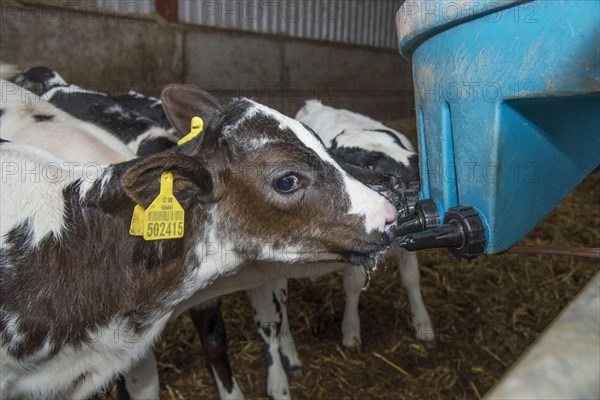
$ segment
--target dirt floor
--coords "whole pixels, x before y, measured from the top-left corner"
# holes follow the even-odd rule
[[[565,256],[509,255],[483,256],[471,262],[456,261],[445,249],[420,252],[422,291],[436,331],[435,348],[428,348],[414,338],[408,301],[395,267],[385,266],[374,273],[370,287],[361,299],[363,349],[359,352],[343,349],[340,330],[344,301],[341,273],[329,275],[315,282],[308,280],[290,281],[288,307],[291,327],[303,364],[302,377],[291,379],[291,395],[297,399],[475,399],[483,396],[599,269],[598,261]],[[161,380],[161,393],[163,399],[217,399],[216,391],[205,363],[198,338],[189,317],[185,315],[168,326],[156,350]],[[525,242],[531,244],[559,244],[600,248],[600,172],[590,176],[528,235]],[[223,311],[228,330],[231,361],[240,386],[248,399],[265,398],[265,371],[262,347],[255,331],[249,302],[243,292],[225,297]],[[414,121],[396,125],[410,136],[414,135]]]

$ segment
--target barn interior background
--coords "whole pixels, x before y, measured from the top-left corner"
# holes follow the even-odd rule
[[[251,97],[293,116],[306,99],[316,97],[333,106],[347,108],[381,119],[403,132],[416,144],[411,64],[399,56],[393,23],[395,12],[403,1],[306,0],[292,1],[69,1],[5,1],[1,2],[0,59],[27,68],[41,64],[58,71],[70,82],[115,93],[134,89],[155,96],[166,83],[183,82],[200,86],[224,100],[239,95]],[[291,393],[297,398],[346,398],[465,399],[480,398],[487,392],[599,269],[596,261],[572,257],[512,255],[484,256],[472,262],[459,262],[443,250],[421,251],[423,295],[437,331],[436,347],[428,348],[413,338],[409,307],[396,270],[384,268],[376,274],[361,304],[364,344],[361,352],[348,351],[341,346],[340,326],[344,300],[339,273],[314,282],[302,280],[290,283],[290,322],[304,366],[303,376],[292,380]],[[216,398],[216,392],[204,362],[199,342],[187,315],[169,325],[157,350],[164,399]],[[600,173],[590,176],[525,239],[527,243],[540,244],[557,243],[591,247],[600,246]],[[264,397],[264,361],[261,346],[254,329],[251,311],[244,294],[228,295],[223,309],[229,331],[232,365],[247,398]]]
[[[36,2],[2,2],[1,52],[3,59],[23,66],[44,65],[61,73],[67,81],[112,92],[134,88],[144,93],[157,95],[166,83],[180,82],[198,85],[224,99],[242,95],[252,97],[287,114],[294,114],[306,99],[318,97],[335,106],[346,107],[383,119],[409,117],[414,103],[410,63],[398,56],[393,16],[401,1],[274,1],[116,1],[53,0]],[[163,14],[157,13],[156,3]]]

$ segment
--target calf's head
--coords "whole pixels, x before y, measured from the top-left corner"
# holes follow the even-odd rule
[[[15,83],[37,94],[40,94],[45,92],[51,88],[57,86],[66,86],[67,82],[55,71],[43,66],[37,66],[39,67],[34,67],[24,72],[15,79]]]
[[[336,136],[332,142],[330,150],[334,159],[343,165],[349,164],[353,169],[346,169],[352,174],[356,175],[353,171],[361,171],[368,170],[375,174],[381,174],[387,176],[387,182],[370,184],[371,187],[379,191],[397,207],[399,214],[403,216],[412,211],[419,187],[419,175],[418,156],[406,138],[401,141],[400,134],[386,129],[346,129]]]
[[[209,229],[203,240],[208,237],[220,246],[229,246],[228,252],[243,256],[245,260],[263,260],[297,262],[340,260],[358,263],[370,261],[390,243],[396,220],[396,210],[384,197],[350,177],[330,156],[320,141],[308,127],[265,106],[244,98],[235,99],[226,107],[222,107],[216,99],[196,87],[185,85],[168,85],[162,93],[164,107],[173,126],[183,135],[189,131],[191,118],[196,115],[204,118],[205,128],[201,136],[168,152],[148,158],[132,167],[123,177],[124,189],[136,201],[146,207],[157,194],[161,173],[169,169],[174,175],[174,193],[186,210],[186,215],[204,215],[195,222],[205,222]],[[186,232],[195,228],[186,226]]]

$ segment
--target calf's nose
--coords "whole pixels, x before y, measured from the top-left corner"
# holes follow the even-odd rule
[[[394,232],[396,228],[397,218],[397,210],[391,203],[387,202],[384,207],[385,221],[385,226],[384,230],[386,234],[393,236]]]

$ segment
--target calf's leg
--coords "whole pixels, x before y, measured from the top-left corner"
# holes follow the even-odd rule
[[[417,339],[423,341],[433,341],[435,336],[431,321],[423,300],[420,285],[420,274],[418,261],[416,253],[407,251],[397,246],[393,246],[393,252],[400,274],[402,282],[407,291],[412,317],[412,323],[415,330]],[[365,285],[367,280],[366,274],[360,266],[348,265],[344,270],[344,287],[346,298],[344,314],[342,323],[343,345],[348,348],[360,348],[362,342],[360,333],[359,300],[361,292]]]
[[[117,398],[120,400],[159,400],[159,380],[155,356],[152,350],[147,353],[146,357],[142,359],[132,368],[117,382]]]
[[[344,313],[342,323],[342,342],[345,347],[353,349],[360,349],[362,343],[360,330],[359,303],[360,295],[367,282],[367,277],[362,267],[354,265],[349,265],[344,268],[343,284],[346,297]]]
[[[281,315],[282,317],[280,335],[280,354],[283,365],[287,373],[295,377],[299,377],[301,374],[301,363],[297,351],[292,333],[289,324],[287,309],[286,305],[288,296],[288,287],[286,278],[274,282],[273,292],[279,301],[281,308]]]
[[[244,396],[233,375],[228,358],[227,347],[227,340],[224,322],[222,318],[220,307],[220,299],[189,309],[190,316],[200,337],[207,361],[215,381],[220,400],[243,400]]]
[[[285,304],[281,302],[281,289],[285,284],[280,280],[276,280],[267,283],[246,292],[252,305],[254,312],[254,318],[259,335],[263,342],[267,364],[267,395],[273,399],[291,399],[289,386],[281,355],[281,333],[283,317],[282,311],[285,307]]]
[[[407,251],[397,246],[394,246],[394,254],[401,278],[403,284],[407,291],[412,315],[412,323],[415,330],[417,339],[423,341],[433,341],[435,336],[431,321],[423,300],[420,285],[420,274],[418,261],[416,253]]]

